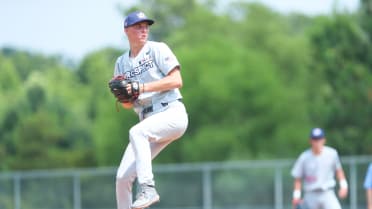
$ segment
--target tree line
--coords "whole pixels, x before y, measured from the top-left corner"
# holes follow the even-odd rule
[[[337,148],[341,155],[364,155],[372,153],[372,116],[372,57],[371,48],[372,18],[368,0],[362,0],[360,9],[355,12],[335,11],[329,15],[308,16],[295,13],[283,15],[258,3],[234,2],[221,11],[215,10],[217,1],[192,1],[145,0],[141,4],[123,11],[123,17],[128,11],[140,8],[156,20],[150,31],[152,40],[167,42],[180,60],[184,86],[181,90],[189,116],[189,127],[184,136],[166,149],[154,162],[159,163],[169,163],[255,159],[292,158],[308,147],[308,133],[311,128],[317,126],[325,129],[329,145]],[[109,166],[117,166],[128,141],[128,130],[138,119],[133,111],[124,110],[116,111],[114,98],[108,89],[107,82],[111,79],[116,58],[124,52],[116,48],[104,48],[90,53],[74,66],[59,56],[44,55],[12,48],[2,48],[0,54],[0,170]]]

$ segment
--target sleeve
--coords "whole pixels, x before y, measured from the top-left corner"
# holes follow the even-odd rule
[[[158,67],[163,74],[166,75],[177,66],[180,66],[179,62],[176,57],[175,55],[168,46],[168,45],[162,42],[161,42],[156,49],[155,53],[156,53],[155,59],[158,66]]]
[[[293,169],[292,167],[291,173],[292,177],[297,178],[302,178],[303,174],[303,166],[304,156],[302,153],[299,158],[298,158],[294,164]]]
[[[114,68],[114,74],[113,75],[114,77],[120,75],[121,73],[120,67],[120,63],[121,57],[120,57],[116,60]]]
[[[365,177],[364,184],[364,188],[367,189],[372,189],[372,163],[370,163]]]
[[[335,170],[337,170],[342,169],[342,165],[340,159],[340,158],[337,151],[335,149],[334,153],[335,151],[334,157],[335,155],[334,159],[335,157]]]
[[[128,57],[127,59],[128,55],[128,52],[125,52],[125,53],[118,57],[116,60],[114,68],[114,77],[121,75],[123,75],[128,76],[126,75],[124,74],[128,72],[125,71],[125,69],[127,65]]]

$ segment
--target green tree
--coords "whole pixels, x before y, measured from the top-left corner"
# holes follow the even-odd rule
[[[310,123],[307,113],[306,97],[302,94],[306,85],[307,65],[309,61],[306,39],[301,39],[301,34],[295,34],[291,27],[279,27],[285,25],[286,20],[279,18],[278,14],[270,13],[269,9],[256,5],[242,4],[232,10],[239,9],[240,13],[230,11],[229,14],[240,14],[236,16],[217,15],[202,6],[188,12],[183,27],[175,31],[169,39],[172,46],[177,46],[176,53],[181,61],[184,80],[184,86],[183,90],[190,117],[190,124],[186,135],[178,142],[180,145],[169,148],[159,156],[158,161],[167,162],[174,160],[186,161],[215,160],[277,156],[291,156],[291,151],[277,147],[284,147],[290,143],[292,147],[304,146],[306,140],[298,140]],[[266,143],[271,143],[275,149],[270,149]],[[269,24],[261,23],[263,16]],[[261,33],[252,28],[260,29]],[[258,15],[262,13],[271,15]]]
[[[108,81],[112,78],[116,59],[121,53],[125,53],[114,49],[103,49],[87,56],[79,67],[77,73],[79,77],[89,91],[85,98],[88,103],[87,110],[88,110],[87,114],[92,121],[92,139],[94,143],[94,150],[98,165],[100,166],[111,165],[116,165],[119,163],[125,147],[128,142],[128,131],[131,125],[135,124],[138,119],[132,111],[123,110],[120,104],[116,103],[114,98],[108,88]],[[122,111],[117,112],[116,108]]]
[[[329,130],[330,142],[340,149],[342,154],[346,154],[367,153],[371,151],[368,145],[371,134],[368,128],[372,121],[370,115],[372,111],[370,91],[370,85],[372,82],[371,70],[368,66],[366,57],[369,50],[367,47],[369,43],[360,27],[354,19],[348,15],[337,14],[330,18],[325,17],[316,19],[316,23],[312,29],[310,35],[312,46],[312,55],[313,59],[312,66],[313,73],[311,75],[310,79],[313,85],[312,89],[309,89],[309,94],[313,104],[310,109],[311,116],[314,123],[322,126]]]
[[[307,133],[312,126],[322,126],[327,132],[329,143],[339,149],[342,155],[372,153],[370,139],[372,135],[369,127],[372,109],[370,34],[369,8],[362,7],[357,14],[336,13],[328,16],[309,17],[299,14],[282,15],[260,4],[247,3],[242,1],[229,4],[221,10],[217,7],[218,1],[194,1],[144,0],[124,13],[140,8],[157,21],[151,28],[151,40],[167,42],[180,60],[184,85],[181,90],[189,115],[189,128],[183,137],[163,151],[154,162],[160,163],[198,161],[213,161],[294,157],[307,146]],[[92,52],[76,65],[72,65],[58,56],[47,56],[10,48],[0,49],[0,101],[0,150],[1,170],[118,165],[128,141],[128,130],[139,120],[133,111],[120,108],[117,113],[115,100],[106,84],[112,77],[115,61],[124,51],[112,48],[105,48]],[[368,5],[370,1],[362,1],[363,5]]]

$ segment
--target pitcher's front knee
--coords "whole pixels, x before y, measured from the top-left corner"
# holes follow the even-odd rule
[[[129,131],[129,139],[132,140],[140,138],[146,138],[146,136],[144,128],[137,124],[138,125],[133,126]]]

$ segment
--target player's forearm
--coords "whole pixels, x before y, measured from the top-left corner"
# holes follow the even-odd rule
[[[348,186],[348,184],[343,170],[341,169],[340,169],[336,171],[336,175],[339,182],[340,187],[343,188],[347,188]]]
[[[301,199],[301,179],[297,178],[294,180],[293,191],[293,200],[297,200]]]
[[[368,189],[366,192],[367,207],[367,209],[372,209],[372,189]]]
[[[336,175],[339,182],[339,187],[338,196],[342,199],[346,198],[348,194],[348,184],[344,173],[342,169],[338,169],[336,172]]]
[[[301,190],[302,186],[301,181],[301,179],[297,178],[294,180],[293,189],[296,190]]]
[[[171,89],[180,88],[181,88],[183,84],[182,79],[180,73],[178,69],[174,69],[172,72],[162,79],[155,81],[142,84],[144,85],[140,88],[143,88],[143,92],[147,92],[166,91]]]
[[[338,169],[336,172],[336,175],[339,181],[343,179],[345,179],[345,175],[342,169]]]

